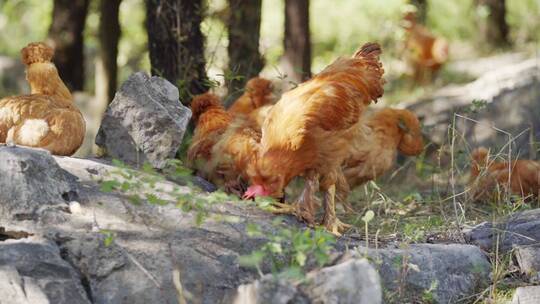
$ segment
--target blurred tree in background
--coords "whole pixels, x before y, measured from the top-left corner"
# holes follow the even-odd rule
[[[427,19],[428,7],[428,1],[426,0],[411,0],[411,4],[415,6],[417,10],[416,12],[417,22],[423,24],[425,24]]]
[[[227,47],[229,60],[226,80],[228,83],[229,100],[232,101],[241,94],[247,80],[258,75],[264,66],[264,60],[259,51],[262,0],[228,0],[228,10],[229,14],[227,24],[229,42]]]
[[[100,101],[101,105],[111,102],[114,97],[116,91],[118,75],[117,68],[117,63],[119,43],[121,34],[121,29],[119,17],[119,13],[120,5],[122,0],[100,0],[100,5],[99,12],[100,16],[99,23],[99,40],[100,48],[99,57],[96,66],[96,96]]]
[[[285,0],[285,19],[284,50],[283,59],[285,66],[285,71],[292,81],[299,83],[311,77],[311,45],[310,22],[310,16],[309,11],[310,9],[309,0]]]
[[[510,44],[509,35],[509,26],[506,20],[507,11],[506,8],[506,0],[474,0],[481,13],[481,17],[479,21],[480,29],[483,37],[483,41],[495,47],[507,46]]]
[[[182,102],[187,104],[193,95],[199,94],[208,90],[209,84],[206,74],[204,52],[204,37],[201,32],[200,25],[203,18],[204,8],[202,0],[146,0],[146,11],[147,15],[146,24],[148,35],[148,46],[153,75],[157,75],[165,78],[179,87]]]
[[[54,61],[59,71],[60,75],[68,87],[72,90],[76,90],[80,91],[84,89],[85,74],[84,63],[84,43],[83,34],[85,27],[89,4],[89,0],[54,0],[52,16],[52,22],[49,31],[49,36],[55,48],[55,54]]]
[[[146,70],[166,77],[180,87],[184,103],[190,96],[204,91],[218,81],[226,83],[229,88],[215,87],[217,93],[224,96],[239,91],[243,82],[261,70],[261,74],[278,82],[282,79],[297,82],[320,70],[338,56],[349,55],[365,41],[378,41],[384,48],[383,58],[389,81],[386,95],[397,93],[395,83],[401,79],[403,60],[401,54],[404,32],[400,25],[404,12],[414,5],[419,10],[425,9],[425,26],[433,33],[449,40],[451,60],[469,59],[498,53],[508,40],[512,46],[501,50],[535,53],[540,37],[540,2],[536,0],[364,0],[360,1],[296,0],[195,0],[110,0],[0,0],[0,89],[4,95],[21,91],[12,85],[6,86],[1,78],[23,78],[24,74],[11,72],[2,67],[12,67],[22,70],[18,51],[30,41],[46,40],[50,33],[51,41],[57,44],[57,63],[62,76],[72,89],[84,90],[91,95],[108,96],[97,98],[110,101],[116,85],[138,70]],[[442,70],[443,84],[454,81],[456,77],[446,79]],[[284,68],[285,61],[289,63],[291,72]],[[483,32],[481,24],[490,25]]]

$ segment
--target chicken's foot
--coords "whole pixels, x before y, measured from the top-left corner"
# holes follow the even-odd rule
[[[316,178],[310,178],[306,179],[304,188],[297,202],[291,204],[279,203],[275,202],[270,210],[272,212],[276,214],[289,214],[294,215],[300,220],[306,222],[310,226],[314,226],[315,222],[314,213],[315,213],[314,202],[313,202],[317,184]]]
[[[326,230],[331,233],[337,236],[341,236],[342,232],[352,227],[351,225],[341,222],[337,217],[335,211],[335,195],[336,189],[335,185],[331,185],[325,193],[323,202],[325,211],[322,223]]]

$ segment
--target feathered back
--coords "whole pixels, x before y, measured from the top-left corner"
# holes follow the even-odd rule
[[[34,42],[29,44],[21,50],[21,54],[22,60],[25,65],[30,65],[36,63],[40,63],[51,62],[52,58],[54,54],[54,50],[43,42]]]
[[[483,167],[485,167],[488,161],[489,154],[489,150],[484,147],[480,147],[476,149],[471,153],[472,164],[471,162],[471,177],[477,177]]]
[[[382,97],[384,90],[383,86],[385,82],[384,78],[382,78],[384,71],[382,64],[380,61],[380,56],[382,53],[382,49],[378,43],[366,43],[354,54],[353,58],[362,60],[367,66],[368,70],[372,69],[372,73],[374,78],[368,87],[369,97],[376,103],[378,98]]]
[[[219,108],[224,110],[224,108],[220,101],[219,97],[217,95],[210,93],[203,93],[205,94],[198,95],[193,98],[191,102],[192,119],[196,122],[198,122],[200,116],[208,110],[212,108]]]
[[[267,98],[272,92],[272,82],[267,79],[259,77],[255,77],[251,79],[246,83],[246,90],[252,97],[255,104],[256,108],[263,106],[271,100]]]

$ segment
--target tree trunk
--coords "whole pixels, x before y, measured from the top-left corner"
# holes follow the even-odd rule
[[[240,95],[245,83],[251,78],[258,75],[264,66],[264,61],[259,51],[260,26],[261,22],[261,0],[229,0],[229,9],[230,15],[228,21],[229,45],[228,43],[229,66],[229,71],[227,79],[229,95],[232,95],[231,100]]]
[[[292,81],[301,82],[311,77],[311,48],[309,24],[309,0],[285,0],[285,24],[284,47],[284,54],[283,59],[285,66],[286,73],[290,77]]]
[[[100,5],[100,20],[99,29],[100,55],[98,59],[96,73],[96,95],[103,105],[111,102],[115,94],[117,86],[117,60],[119,40],[121,35],[121,29],[119,19],[119,8],[122,0],[101,0]]]
[[[165,78],[179,87],[180,100],[187,105],[192,96],[206,92],[210,88],[205,68],[204,45],[204,38],[200,28],[204,8],[202,0],[146,0],[147,19],[146,26],[148,33],[148,40],[152,74]]]
[[[428,1],[426,0],[411,0],[410,3],[415,6],[417,10],[416,13],[416,19],[418,23],[422,24],[426,24],[427,18],[428,5]]]
[[[55,53],[54,62],[57,67],[61,77],[70,90],[84,90],[84,54],[83,35],[87,13],[88,12],[89,0],[54,0],[54,5],[52,17],[52,23],[49,30],[49,38],[51,39],[55,49]]]
[[[510,43],[508,35],[509,33],[509,27],[506,21],[506,0],[475,0],[477,6],[483,6],[487,11],[487,15],[484,20],[481,21],[480,26],[480,32],[482,33],[484,41],[495,47],[508,46]]]

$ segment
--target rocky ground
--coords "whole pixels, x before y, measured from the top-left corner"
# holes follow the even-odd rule
[[[506,267],[511,267],[519,281],[504,282],[516,288],[513,303],[539,303],[538,270],[540,266],[540,212],[536,209],[518,213],[459,231],[455,241],[433,239],[426,243],[409,243],[394,241],[365,243],[365,237],[347,235],[333,242],[320,235],[315,244],[307,242],[319,232],[313,232],[289,216],[276,222],[276,217],[260,208],[260,204],[239,201],[217,192],[207,183],[183,173],[171,175],[171,168],[179,169],[165,160],[176,155],[191,112],[177,102],[178,91],[166,81],[136,73],[122,87],[108,109],[105,118],[107,127],[99,131],[98,142],[109,155],[141,170],[136,172],[108,159],[55,157],[42,150],[0,145],[0,303],[347,303],[471,303],[484,298],[491,285],[502,280],[499,275],[499,256],[508,256]],[[490,120],[496,125],[503,124],[514,133],[535,122],[533,112],[540,101],[538,65],[526,60],[505,70],[489,73],[451,93],[440,92],[431,101],[411,106],[423,116],[424,124],[436,130],[452,119],[452,113],[467,106],[471,98],[485,100],[489,111],[473,115],[475,120]],[[270,249],[277,258],[272,260],[268,255],[256,263],[245,263],[246,257],[253,257],[262,248]],[[284,271],[299,270],[306,275],[283,276],[276,274],[277,265]],[[444,144],[443,131],[428,132],[433,142]],[[322,256],[316,249],[327,243],[330,249]],[[528,120],[506,120],[519,114],[527,114]],[[480,144],[498,144],[500,139],[486,138]],[[169,176],[156,175],[158,171]]]

